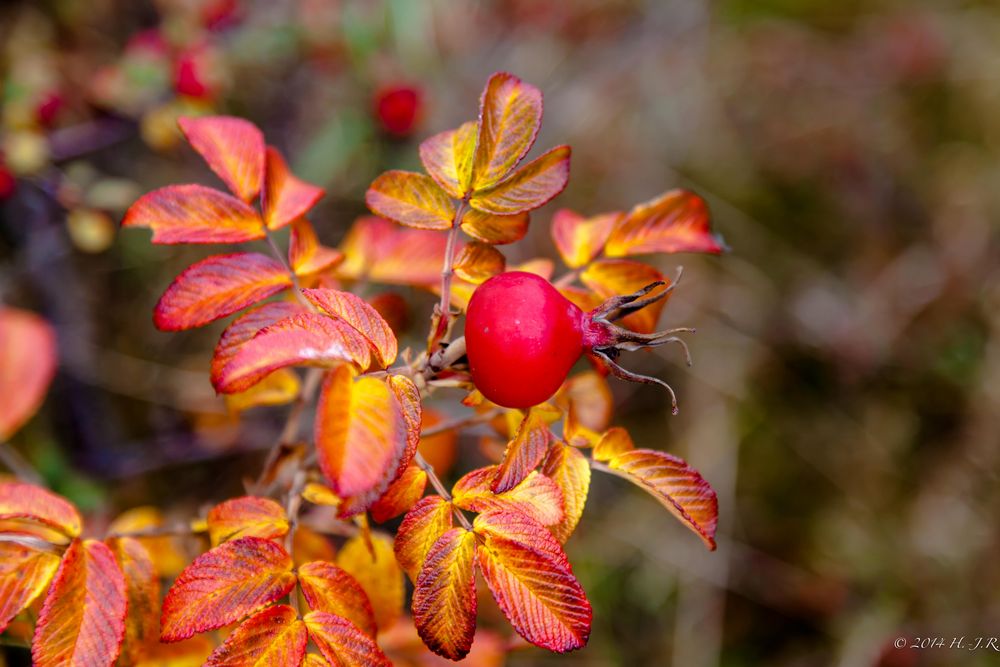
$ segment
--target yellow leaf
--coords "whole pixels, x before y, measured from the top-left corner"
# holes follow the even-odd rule
[[[368,635],[374,637],[377,631],[376,622],[371,604],[363,588],[349,573],[330,562],[314,561],[302,565],[298,571],[300,587],[310,609],[316,611],[324,611],[346,618]]]
[[[223,542],[246,537],[256,537],[268,539],[280,538],[287,534],[289,525],[284,508],[272,499],[250,496],[246,496],[228,500],[213,507],[209,512],[207,518],[207,527],[213,547]]]
[[[506,263],[505,256],[489,244],[478,242],[472,242],[465,245],[455,261],[453,268],[456,276],[473,284],[479,284],[491,277],[504,271]]]
[[[503,493],[511,490],[523,481],[542,461],[546,456],[551,438],[549,428],[542,411],[532,408],[521,422],[514,436],[508,443],[502,460],[496,471],[491,487],[493,493]]]
[[[299,665],[304,658],[307,642],[307,634],[305,624],[298,619],[296,611],[288,605],[276,605],[265,609],[242,623],[226,639],[208,658],[205,667],[268,667],[273,665],[292,666]]]
[[[480,107],[480,119],[472,169],[472,184],[475,191],[495,184],[508,175],[527,153],[533,144],[541,123],[542,111],[542,94],[538,89],[510,74],[501,72],[491,76],[483,92]]]
[[[284,405],[293,401],[298,397],[300,389],[300,382],[299,377],[292,369],[284,368],[276,371],[248,389],[244,391],[224,396],[227,409],[232,412],[240,412],[257,407]]]
[[[52,553],[31,548],[12,542],[0,542],[0,632],[1,634],[13,618],[35,600],[48,586],[56,572],[60,562],[59,557]]]
[[[453,501],[456,506],[474,512],[483,512],[493,509],[501,509],[527,514],[543,525],[555,525],[564,519],[564,502],[561,491],[552,480],[536,471],[532,471],[517,485],[508,491],[501,493],[493,493],[490,487],[496,475],[497,466],[490,466],[470,472],[457,482],[453,488]]]
[[[623,216],[620,212],[606,213],[590,218],[585,218],[568,209],[560,209],[552,218],[551,233],[557,249],[568,268],[579,268],[585,266],[601,252],[612,230]]]
[[[499,215],[510,215],[527,212],[539,208],[559,194],[566,187],[569,178],[571,150],[569,146],[560,146],[547,152],[524,166],[502,181],[486,189],[477,189],[469,203],[478,210]]]
[[[581,517],[588,497],[591,475],[589,462],[578,449],[556,441],[552,446],[542,468],[542,472],[556,483],[562,492],[564,500],[565,514],[562,521],[549,528],[560,543],[565,543],[574,531]]]
[[[445,230],[452,226],[454,218],[454,206],[451,199],[433,179],[422,174],[396,170],[382,173],[369,187],[365,199],[368,206],[374,213],[408,227],[430,230]]]
[[[412,606],[414,621],[420,636],[428,647],[437,654],[452,660],[462,660],[470,651],[475,633],[477,604],[474,570],[476,543],[476,534],[463,528],[453,528],[442,534],[430,549],[416,583]]]
[[[511,215],[496,215],[470,208],[463,215],[460,227],[467,234],[485,243],[493,245],[501,245],[515,242],[523,238],[527,233],[530,217],[527,212]]]
[[[474,154],[477,125],[476,121],[469,121],[456,129],[443,132],[433,136],[421,143],[419,150],[420,159],[429,175],[450,195],[456,199],[461,199],[467,194],[470,188],[472,162]]]
[[[394,545],[396,558],[411,580],[415,582],[424,562],[427,553],[440,535],[453,526],[453,505],[439,496],[433,495],[424,498],[417,502],[406,515],[397,532]]]
[[[361,538],[355,537],[348,540],[338,554],[337,565],[354,577],[368,596],[379,629],[390,627],[401,614],[404,600],[404,575],[397,562],[393,550],[392,540],[384,534],[372,533],[373,557]]]

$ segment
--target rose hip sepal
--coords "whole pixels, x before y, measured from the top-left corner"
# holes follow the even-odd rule
[[[567,299],[545,279],[533,274],[515,271],[494,276],[478,287],[471,298],[467,312],[465,337],[472,380],[486,398],[499,405],[511,408],[525,408],[542,403],[553,395],[581,355],[585,353],[605,364],[614,376],[632,381],[659,384],[670,390],[673,413],[677,412],[676,398],[670,386],[657,378],[637,374],[620,367],[615,361],[621,352],[675,342],[688,349],[675,334],[694,330],[676,329],[648,334],[640,334],[616,325],[615,321],[662,299],[670,293],[672,286],[658,290],[664,283],[655,282],[632,294],[610,298],[592,311],[585,312]]]

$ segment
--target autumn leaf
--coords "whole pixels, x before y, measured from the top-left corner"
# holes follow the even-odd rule
[[[508,443],[502,461],[498,467],[490,488],[496,494],[501,494],[509,491],[525,480],[532,470],[538,467],[547,454],[551,437],[548,424],[539,410],[532,408],[521,422],[513,438]]]
[[[105,666],[110,667],[118,657],[125,632],[126,604],[126,581],[110,549],[103,543],[92,540],[74,540],[66,551],[39,615],[32,644],[32,663],[38,667],[72,665]]]
[[[555,398],[555,402],[567,412],[572,412],[577,423],[591,431],[602,432],[608,427],[613,416],[614,400],[606,377],[592,370],[588,370],[569,377]]]
[[[159,575],[166,577],[175,577],[187,564],[188,558],[177,536],[166,534],[155,534],[156,530],[165,526],[165,520],[159,509],[149,506],[139,506],[126,511],[114,519],[108,527],[107,533],[112,536],[131,533],[154,532],[154,534],[135,538],[145,547],[154,564],[154,568]]]
[[[530,218],[527,212],[511,215],[496,215],[469,208],[463,216],[460,227],[468,235],[480,241],[493,245],[501,245],[515,242],[523,238],[527,234]]]
[[[47,551],[36,549],[18,543],[0,541],[0,634],[14,617],[33,602],[49,585],[60,563],[59,557]]]
[[[195,184],[169,186],[155,190],[143,196],[128,209],[122,222],[122,227],[147,227],[153,230],[152,242],[158,244],[177,244],[236,243],[263,239],[266,235],[263,221],[255,210],[238,199],[215,189]]]
[[[612,231],[624,215],[619,212],[605,213],[590,218],[586,218],[568,209],[559,209],[552,218],[551,235],[558,251],[567,267],[574,269],[585,266],[600,253]]]
[[[477,550],[477,560],[480,570],[501,610],[519,634],[533,644],[560,653],[584,647],[589,637],[592,614],[591,606],[559,544],[549,531],[530,516],[503,510],[492,510],[477,516],[473,527],[482,541]]]
[[[634,450],[634,445],[631,437],[627,431],[620,427],[613,427],[602,434],[599,440],[594,446],[592,454],[593,459],[600,462],[609,461],[617,456]]]
[[[472,169],[472,184],[474,190],[481,190],[497,183],[507,176],[528,152],[533,144],[541,123],[542,111],[542,94],[538,89],[522,81],[512,74],[500,72],[490,76],[481,98],[479,124]]]
[[[299,582],[302,592],[310,609],[316,611],[323,611],[348,619],[363,632],[374,638],[377,628],[372,606],[363,588],[349,573],[330,562],[314,561],[303,565],[298,569]]]
[[[562,492],[565,512],[563,520],[549,528],[560,543],[565,543],[575,530],[582,515],[588,497],[591,477],[590,465],[585,456],[577,449],[560,442],[554,442],[551,447],[542,467],[542,473],[556,484]]]
[[[265,147],[263,135],[255,125],[241,118],[222,116],[182,117],[177,121],[187,140],[235,195],[248,202],[258,195],[261,189],[265,168]]]
[[[331,268],[343,260],[344,256],[340,251],[320,244],[312,224],[304,218],[300,218],[293,221],[290,237],[288,251],[288,262],[293,272],[298,276],[308,276]]]
[[[161,640],[167,642],[179,641],[198,633],[218,628],[242,619],[289,593],[295,585],[296,578],[292,570],[292,560],[281,546],[270,540],[254,537],[245,537],[240,539],[224,543],[198,557],[182,572],[168,592],[164,601],[161,625]]]
[[[469,203],[478,210],[498,215],[510,215],[527,212],[542,206],[559,194],[566,187],[569,178],[571,150],[569,146],[560,146],[549,151],[522,167],[502,181],[486,189],[478,189],[471,198]]]
[[[350,280],[366,279],[373,282],[419,286],[427,288],[439,284],[447,240],[446,236],[435,231],[401,228],[391,221],[372,216],[361,217],[352,227],[339,247],[345,256],[344,262],[336,268],[338,276]]]
[[[304,307],[296,301],[273,301],[247,311],[234,320],[223,332],[216,346],[211,363],[211,382],[218,389],[222,379],[222,371],[235,356],[244,344],[265,328],[294,315],[304,312]]]
[[[371,547],[374,552],[374,557],[360,537],[353,537],[344,544],[337,556],[337,565],[353,577],[360,585],[369,599],[379,630],[390,627],[401,614],[405,593],[403,573],[394,555],[392,540],[383,533],[371,533]]]
[[[672,190],[659,197],[636,206],[616,225],[607,242],[605,252],[609,258],[657,252],[671,253],[686,252],[720,253],[726,248],[720,238],[711,232],[708,206],[702,198],[686,190]]]
[[[427,553],[438,537],[453,526],[453,504],[434,494],[419,500],[405,516],[397,531],[394,546],[394,550],[397,560],[411,580],[415,582],[424,562]]]
[[[292,174],[280,152],[273,147],[268,146],[266,153],[266,177],[261,199],[265,223],[270,230],[277,230],[305,215],[325,194],[323,189],[299,179]]]
[[[441,535],[429,551],[416,583],[412,605],[413,617],[420,637],[433,652],[452,660],[461,660],[469,653],[475,636],[477,603],[474,569],[476,534],[464,528],[452,528]]]
[[[365,201],[372,212],[408,227],[427,230],[448,230],[453,224],[455,210],[451,198],[430,177],[414,172],[391,170],[380,175],[371,185],[366,194]]]
[[[309,637],[331,665],[347,667],[393,667],[391,663],[372,638],[360,630],[347,619],[323,611],[312,611],[304,616],[303,620],[308,630]]]
[[[396,337],[389,325],[373,307],[361,298],[349,292],[331,289],[304,289],[303,293],[307,299],[325,313],[342,319],[353,327],[370,342],[375,351],[380,367],[387,367],[395,361],[398,349]]]
[[[55,331],[45,320],[30,312],[17,309],[0,307],[0,396],[4,396],[0,404],[0,441],[4,441],[37,411],[43,400],[55,371],[57,354]]]
[[[236,253],[208,257],[190,266],[175,279],[161,297],[154,310],[154,323],[159,330],[176,331],[198,327],[233,313],[292,286],[291,278],[283,266],[273,258],[257,253]]]
[[[419,153],[421,161],[428,174],[435,180],[442,189],[455,199],[462,199],[469,191],[471,184],[471,172],[478,124],[474,121],[469,121],[456,129],[439,133],[427,139],[419,145]]]
[[[205,664],[206,667],[268,667],[274,665],[294,667],[301,663],[305,655],[308,636],[304,623],[298,619],[296,611],[287,605],[276,605],[265,609],[243,622],[226,638],[225,642],[212,652]]]
[[[598,260],[590,264],[580,275],[581,281],[593,290],[603,299],[633,293],[655,282],[665,282],[664,286],[655,289],[651,295],[669,288],[670,280],[650,265],[630,260],[614,260]],[[651,333],[656,330],[659,317],[670,295],[639,310],[622,319],[622,323],[627,327],[639,333]]]
[[[66,542],[80,535],[82,528],[82,520],[76,508],[65,499],[45,489],[25,483],[12,481],[4,482],[0,481],[0,520],[4,531],[37,536],[50,541],[55,537],[57,542]],[[57,532],[56,536],[52,536],[52,531]],[[64,538],[58,539],[60,533]]]
[[[386,491],[369,509],[373,519],[381,524],[409,510],[423,495],[427,481],[427,474],[420,467],[410,464],[404,471],[389,487]]]
[[[137,539],[129,537],[111,538],[106,541],[125,579],[126,601],[125,637],[121,650],[122,661],[126,664],[136,664],[146,657],[159,640],[160,594],[161,590],[159,574],[147,549]]]
[[[464,246],[455,261],[453,267],[455,275],[462,279],[478,285],[493,276],[504,271],[506,261],[504,255],[490,245],[482,242],[471,242]]]
[[[296,365],[327,367],[351,363],[362,370],[370,365],[371,345],[356,329],[342,320],[317,313],[303,312],[268,326],[242,345],[220,374],[214,386],[221,393],[233,393],[245,390],[278,368]]]
[[[297,372],[287,368],[282,368],[266,376],[259,382],[244,391],[224,396],[226,407],[231,413],[238,413],[256,407],[284,405],[293,401],[299,396],[301,384]]]
[[[500,509],[528,514],[543,525],[555,525],[564,519],[564,501],[557,485],[550,479],[536,471],[531,471],[520,484],[503,493],[494,493],[490,488],[498,470],[498,466],[489,466],[470,472],[457,481],[452,491],[454,504],[458,507],[473,512],[483,512],[493,509]]]
[[[289,525],[284,508],[272,499],[250,496],[244,496],[225,501],[210,509],[207,518],[208,531],[213,547],[225,542],[245,537],[253,537],[272,539],[283,537],[289,531]]]
[[[711,551],[717,547],[714,539],[718,517],[718,504],[715,492],[699,473],[681,459],[664,452],[645,449],[637,449],[630,451],[625,451],[611,458],[608,464],[609,471],[646,490],[686,526],[700,536]]]

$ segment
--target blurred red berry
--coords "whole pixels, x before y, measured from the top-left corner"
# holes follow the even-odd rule
[[[51,91],[42,96],[35,110],[37,120],[42,126],[49,127],[53,124],[64,105],[64,99],[60,93],[56,91]]]
[[[375,102],[375,111],[378,121],[385,132],[398,137],[405,137],[411,134],[420,118],[422,110],[422,95],[419,89],[411,86],[399,85],[382,88],[376,95]]]
[[[0,162],[0,200],[4,200],[10,197],[14,192],[16,188],[16,179],[6,166]]]
[[[175,64],[174,83],[175,91],[180,95],[195,98],[206,98],[211,96],[211,90],[203,76],[198,58],[195,54],[188,53],[180,55]]]
[[[211,30],[221,30],[236,24],[240,18],[240,4],[239,0],[209,0],[202,8],[202,18],[206,27]]]

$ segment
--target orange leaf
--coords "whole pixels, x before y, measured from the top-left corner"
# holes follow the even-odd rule
[[[222,116],[206,117],[183,117],[178,119],[178,124],[190,144],[205,160],[213,171],[222,179],[232,192],[248,203],[260,193],[265,171],[265,145],[262,133],[255,125],[241,118]]]
[[[175,279],[161,297],[154,311],[154,324],[162,331],[176,331],[198,327],[231,314],[292,286],[292,280],[283,266],[273,258],[257,253],[235,253],[208,257],[190,266]]]
[[[528,213],[523,213],[512,215],[496,215],[469,208],[462,217],[461,229],[469,235],[483,242],[493,245],[500,245],[512,243],[524,237],[527,233],[530,217]]]
[[[284,508],[271,499],[251,496],[246,496],[228,500],[213,507],[209,512],[207,518],[208,530],[213,547],[221,543],[245,537],[255,537],[269,539],[284,537],[290,529]]]
[[[412,604],[413,617],[420,637],[433,652],[452,660],[462,660],[470,651],[475,636],[477,603],[474,564],[476,548],[476,534],[463,528],[452,528],[441,535],[429,551],[416,583]]]
[[[440,535],[453,526],[453,513],[452,504],[439,496],[433,495],[419,500],[409,511],[400,525],[395,538],[394,551],[398,561],[412,581],[416,581],[418,575],[422,567],[427,553]]]
[[[244,313],[237,318],[224,330],[214,351],[211,367],[211,382],[217,389],[220,385],[223,369],[236,355],[243,345],[263,329],[289,317],[304,312],[304,307],[296,301],[274,301],[262,305]]]
[[[325,658],[318,654],[307,654],[301,666],[302,667],[329,667],[330,664]]]
[[[372,215],[358,219],[339,247],[346,259],[337,269],[338,275],[348,279],[366,279],[377,282],[428,287],[439,284],[447,240],[446,236],[429,230],[403,229],[390,221]]]
[[[619,212],[601,214],[591,218],[586,218],[568,209],[561,209],[555,213],[552,222],[551,233],[557,249],[568,268],[579,268],[585,266],[601,252],[612,230],[624,215]]]
[[[456,129],[443,132],[429,138],[420,144],[419,153],[421,161],[428,174],[451,196],[456,199],[461,199],[468,193],[471,183],[471,172],[476,140],[477,123],[471,120]]]
[[[316,611],[323,611],[348,619],[363,632],[374,637],[377,631],[373,609],[363,588],[351,575],[332,563],[320,561],[314,561],[301,566],[298,571],[300,587],[310,609]]]
[[[470,200],[470,204],[478,210],[499,215],[511,215],[531,211],[544,205],[560,193],[566,187],[569,178],[571,150],[569,146],[560,146],[549,151],[527,164],[499,183],[488,188],[477,190]]]
[[[244,537],[221,545],[199,556],[182,572],[168,592],[164,601],[161,625],[161,640],[167,642],[178,641],[199,633],[218,628],[242,619],[289,593],[295,585],[296,577],[292,571],[292,560],[281,546],[270,540],[254,537]]]
[[[262,201],[262,206],[267,227],[272,230],[280,229],[304,215],[326,194],[323,189],[299,179],[291,173],[282,155],[273,147],[268,146],[266,153],[267,170]]]
[[[125,632],[126,600],[126,581],[109,548],[101,542],[90,540],[74,540],[66,552],[39,615],[32,646],[33,664],[39,667],[71,665],[104,666],[110,667],[118,657]]]
[[[489,244],[478,242],[472,242],[465,245],[454,262],[453,269],[456,276],[475,284],[479,284],[496,274],[503,272],[506,264],[505,256]]]
[[[643,449],[621,452],[608,462],[610,472],[624,478],[650,493],[684,524],[700,536],[711,551],[717,547],[714,539],[718,516],[718,504],[715,492],[702,476],[681,459],[665,452]]]
[[[127,615],[125,621],[125,637],[121,652],[123,664],[136,664],[146,657],[159,641],[160,594],[161,590],[159,575],[148,551],[137,539],[128,537],[108,539],[107,544],[112,551],[116,561],[125,578],[127,606]]]
[[[369,377],[354,378],[350,367],[343,366],[328,374],[320,394],[315,425],[315,439],[319,466],[336,494],[343,497],[372,493],[376,499],[393,479],[386,476],[396,471],[396,467],[406,448],[406,427],[398,400],[384,381]]]
[[[610,257],[617,257],[658,252],[670,253],[685,252],[721,253],[725,247],[720,238],[711,232],[709,211],[704,200],[693,193],[682,190],[672,190],[657,198],[635,206],[613,230],[608,240],[605,252]]]
[[[377,625],[380,630],[390,627],[402,613],[405,591],[403,573],[394,555],[392,540],[383,533],[371,533],[371,546],[374,556],[360,536],[349,539],[337,555],[337,565],[355,578],[365,592],[371,604]]]
[[[508,443],[502,460],[497,469],[490,488],[494,493],[501,494],[509,491],[525,480],[532,470],[536,468],[546,456],[551,438],[548,424],[539,410],[531,409],[521,423],[515,435]]]
[[[566,410],[573,413],[574,419],[578,424],[592,431],[599,432],[607,429],[613,414],[614,400],[606,378],[593,370],[588,370],[569,377],[556,398],[557,403]]]
[[[43,400],[55,370],[57,353],[55,332],[47,322],[31,312],[10,308],[0,307],[0,397],[0,441],[4,441],[37,411]]]
[[[366,194],[365,200],[370,210],[379,215],[411,228],[430,230],[445,230],[452,226],[455,213],[452,201],[433,179],[422,174],[396,170],[382,173],[370,186]]]
[[[330,268],[343,260],[343,254],[338,250],[321,245],[316,235],[312,224],[304,218],[293,221],[290,237],[288,252],[288,261],[294,273],[299,276],[307,276]]]
[[[478,132],[472,168],[472,185],[476,191],[496,184],[509,174],[533,146],[541,122],[542,112],[542,94],[538,89],[508,73],[500,72],[491,76],[482,94]]]
[[[395,361],[397,353],[397,340],[390,326],[372,306],[359,297],[351,293],[332,289],[306,289],[302,291],[307,299],[327,314],[340,318],[352,326],[370,342],[377,355],[379,363],[382,367],[387,367]]]
[[[310,638],[330,664],[340,667],[393,667],[391,663],[372,638],[361,631],[351,622],[339,616],[320,611],[314,611],[305,615],[304,620]]]
[[[236,198],[217,190],[196,184],[168,186],[148,193],[132,204],[126,213],[122,223],[122,227],[147,227],[153,230],[152,242],[160,244],[199,243],[236,243],[262,239],[266,236],[263,222],[257,212],[245,203]]]
[[[294,667],[300,664],[305,656],[307,641],[306,627],[297,617],[295,610],[286,605],[276,605],[263,610],[242,623],[228,636],[223,644],[213,651],[205,663],[206,667],[267,667],[273,665]]]
[[[652,266],[631,260],[599,260],[589,265],[580,276],[582,282],[592,289],[601,297],[605,299],[615,296],[633,293],[654,282],[662,281],[666,284],[650,293],[655,294],[668,288],[671,281]],[[655,331],[660,314],[669,299],[669,295],[663,299],[623,318],[622,322],[626,327],[641,333],[651,333]]]
[[[578,449],[556,441],[552,446],[546,459],[543,464],[542,473],[553,480],[560,489],[564,500],[565,515],[562,521],[550,527],[553,534],[560,543],[565,543],[574,531],[582,515],[589,492],[591,474],[589,462]]]
[[[592,614],[591,606],[559,544],[549,531],[529,516],[513,512],[495,510],[478,515],[474,524],[476,534],[483,540],[477,551],[479,568],[500,608],[518,633],[531,643],[560,653],[584,647],[589,637]]]
[[[426,487],[427,475],[423,470],[411,463],[403,472],[389,487],[385,493],[371,506],[370,510],[372,517],[376,522],[383,523],[409,510],[422,496]]]
[[[178,537],[170,535],[154,535],[150,536],[134,538],[144,545],[153,562],[156,572],[161,576],[174,577],[187,565],[188,557],[183,548]],[[109,535],[137,532],[162,527],[165,523],[161,512],[156,508],[148,506],[140,506],[126,511],[113,520],[107,530]]]
[[[304,312],[285,319],[267,327],[241,346],[233,358],[222,370],[214,388],[221,393],[233,393],[245,390],[279,368],[295,365],[330,367],[350,362],[362,369],[370,365],[371,344],[356,330],[342,320],[311,312]]]
[[[82,520],[75,507],[65,499],[43,488],[24,483],[11,481],[0,483],[0,522],[4,522],[4,531],[38,536],[45,540],[52,536],[50,529],[56,531],[67,538],[74,538],[80,535],[82,527]],[[58,541],[70,541],[66,539]]]
[[[244,391],[224,396],[227,410],[233,413],[238,413],[256,407],[282,405],[292,402],[300,395],[300,383],[298,374],[291,369],[283,368],[272,373],[253,386]]]
[[[0,632],[1,634],[13,618],[35,600],[49,585],[60,563],[59,557],[49,552],[38,550],[13,542],[0,542]]]
[[[617,456],[634,450],[634,445],[631,437],[626,429],[619,427],[613,427],[602,434],[599,440],[594,446],[592,454],[594,460],[599,461],[609,461]]]
[[[564,501],[558,487],[552,480],[536,471],[531,471],[522,482],[504,493],[494,494],[490,488],[498,470],[498,466],[489,466],[471,472],[460,479],[453,488],[453,501],[456,506],[474,512],[483,512],[493,509],[501,509],[528,514],[544,525],[555,525],[564,519]]]

